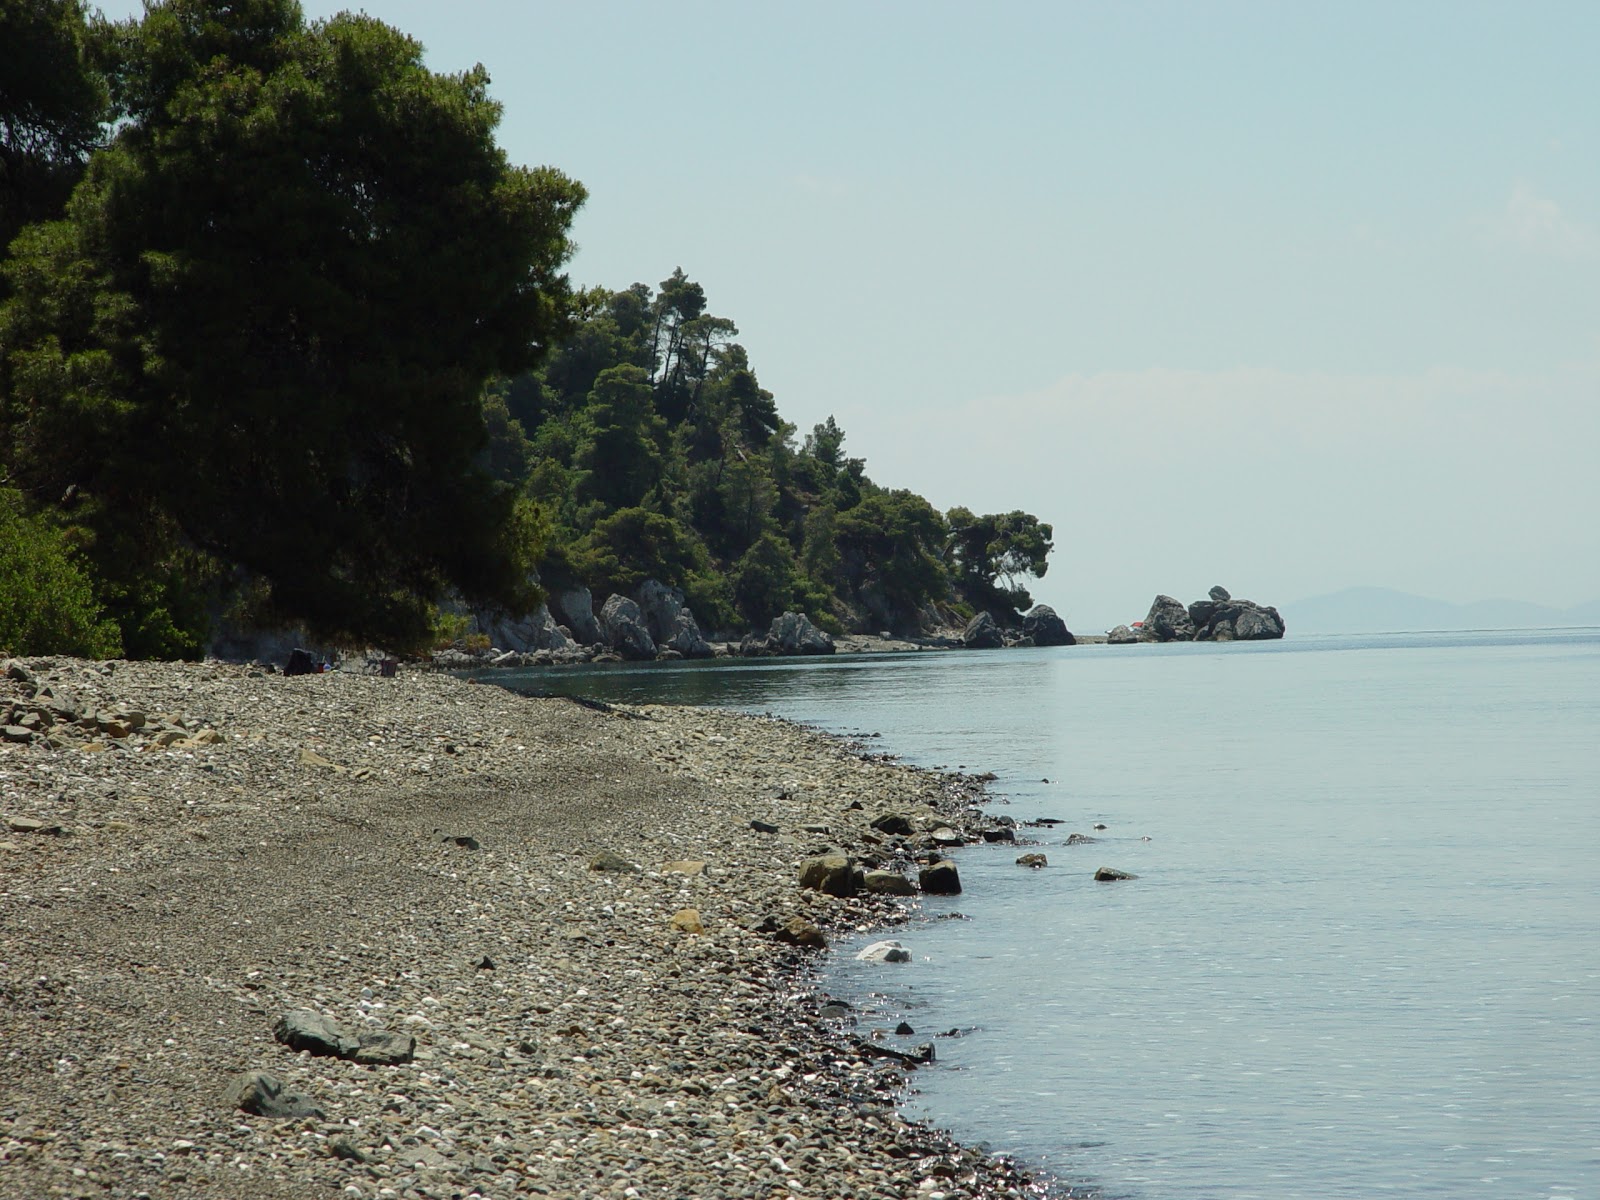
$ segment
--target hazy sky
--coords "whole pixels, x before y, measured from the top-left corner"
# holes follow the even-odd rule
[[[485,64],[506,110],[500,139],[516,162],[555,164],[589,187],[571,274],[578,284],[657,283],[678,266],[704,285],[713,311],[736,320],[759,377],[801,432],[832,413],[876,481],[982,511],[1026,508],[1056,527],[1054,563],[1033,591],[1084,631],[1140,616],[1158,590],[1193,599],[1214,583],[1268,604],[1358,585],[1387,586],[1459,602],[1503,596],[1566,606],[1600,596],[1600,3],[1064,3],[551,4],[514,0],[371,0],[365,10],[419,38],[439,71]],[[311,0],[312,17],[346,7]]]

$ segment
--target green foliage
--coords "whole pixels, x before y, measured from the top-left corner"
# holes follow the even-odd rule
[[[531,451],[522,486],[552,517],[553,529],[541,572],[547,580],[588,584],[598,595],[632,592],[647,577],[682,588],[702,624],[718,628],[735,619],[759,629],[785,609],[804,609],[822,628],[914,629],[957,600],[952,565],[967,563],[952,545],[945,520],[921,496],[879,488],[866,477],[864,460],[844,454],[845,433],[833,417],[815,426],[798,451],[771,393],[762,388],[732,322],[710,312],[704,289],[678,269],[655,290],[639,283],[617,293],[597,289],[581,294],[578,329],[541,368],[498,384],[485,406],[496,429],[510,417],[523,423]],[[1009,514],[1020,522],[972,578],[1004,579],[1043,564],[1050,530],[1023,514]]]
[[[96,60],[107,39],[102,23],[90,21],[81,0],[0,0],[0,255],[25,224],[58,217],[89,153],[100,143],[102,122],[110,114],[107,85]]]
[[[91,658],[115,658],[123,652],[117,625],[103,615],[90,579],[65,535],[41,518],[25,514],[21,494],[11,490],[0,490],[0,653],[15,655],[65,654]]]
[[[131,564],[159,564],[124,581],[124,638],[153,593],[170,594],[163,571],[194,555],[267,584],[276,616],[306,622],[317,634],[408,646],[427,642],[435,599],[451,588],[473,601],[524,610],[537,598],[527,579],[538,545],[506,479],[524,474],[531,455],[515,435],[509,405],[491,442],[482,405],[482,382],[495,371],[522,371],[569,329],[568,227],[584,190],[555,170],[510,167],[493,137],[500,113],[481,68],[448,77],[427,70],[419,44],[369,17],[345,14],[308,26],[294,0],[166,0],[117,30],[111,93],[125,122],[111,145],[95,154],[61,221],[25,230],[6,269],[15,293],[0,311],[0,459],[33,505],[76,495],[97,573],[128,576]]]
[[[977,516],[963,507],[951,509],[947,518],[950,530],[948,547],[955,569],[954,581],[958,594],[975,609],[987,610],[1000,619],[1014,619],[1018,611],[1032,607],[1031,597],[1021,581],[1024,576],[1044,577],[1048,566],[1047,557],[1052,547],[1053,529],[1032,515],[1021,511]]]

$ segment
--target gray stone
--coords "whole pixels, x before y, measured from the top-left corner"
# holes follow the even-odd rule
[[[884,940],[869,945],[854,956],[857,961],[885,963],[908,963],[912,961],[912,955],[900,942],[892,940]]]
[[[1195,628],[1189,617],[1186,607],[1174,598],[1166,595],[1157,595],[1145,619],[1143,633],[1145,639],[1166,642],[1177,640],[1193,640],[1195,633]]]
[[[589,869],[593,872],[627,874],[634,874],[641,873],[641,868],[637,865],[612,852],[607,851],[594,855],[589,864]]]
[[[786,612],[772,620],[766,641],[768,651],[773,654],[788,656],[801,655],[826,655],[835,653],[835,645],[831,636],[816,627],[805,613]]]
[[[1016,861],[1017,865],[1038,869],[1048,865],[1047,855],[1040,853],[1028,853],[1018,857]]]
[[[636,661],[647,661],[656,658],[657,647],[644,624],[642,612],[633,600],[614,594],[606,600],[601,613],[600,620],[605,642],[625,659]]]
[[[969,649],[982,649],[1001,648],[1005,645],[1003,632],[990,614],[986,612],[980,612],[967,623],[960,636],[963,646]]]
[[[375,1032],[360,1035],[359,1045],[348,1057],[354,1062],[364,1065],[398,1065],[413,1061],[416,1041],[414,1037],[394,1032]]]
[[[924,894],[949,895],[959,894],[962,890],[956,864],[948,859],[944,859],[922,868],[919,873],[919,886]]]
[[[1212,587],[1209,591],[1209,597],[1211,601],[1218,603],[1223,603],[1228,602],[1231,598],[1229,591],[1220,585]]]
[[[1056,646],[1071,646],[1076,644],[1076,639],[1067,628],[1063,619],[1048,605],[1038,604],[1023,617],[1023,633],[1026,638],[1031,638],[1034,645],[1043,647]]]
[[[577,642],[588,645],[604,642],[604,636],[595,615],[592,596],[588,588],[579,586],[551,593],[547,602],[557,620],[569,629]]]
[[[250,1071],[237,1076],[226,1089],[223,1099],[227,1107],[260,1116],[281,1119],[317,1118],[325,1119],[326,1114],[308,1097],[301,1093],[285,1091],[281,1083],[275,1076],[263,1071]]]
[[[914,828],[909,818],[903,814],[895,813],[885,813],[873,819],[870,823],[870,827],[891,836],[908,836],[914,832]]]
[[[1136,643],[1140,638],[1125,624],[1119,624],[1107,633],[1107,644],[1119,645]]]
[[[295,1051],[305,1051],[315,1056],[350,1057],[361,1047],[360,1039],[344,1026],[311,1010],[297,1010],[284,1014],[273,1030],[275,1039]]]

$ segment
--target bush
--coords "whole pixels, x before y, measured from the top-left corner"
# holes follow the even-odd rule
[[[91,658],[114,658],[122,654],[122,641],[116,624],[105,618],[96,597],[94,586],[62,532],[35,516],[25,515],[18,492],[0,489],[0,651],[15,655],[66,654]]]

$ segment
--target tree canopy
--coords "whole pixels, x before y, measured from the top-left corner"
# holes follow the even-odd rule
[[[568,229],[584,189],[555,170],[512,167],[493,138],[500,115],[482,68],[447,76],[426,69],[418,42],[364,15],[307,23],[294,0],[165,0],[112,31],[108,90],[122,124],[106,146],[94,153],[61,218],[24,229],[4,270],[14,293],[0,309],[0,453],[6,478],[35,508],[58,507],[77,528],[131,654],[193,651],[193,622],[179,616],[176,577],[259,583],[268,613],[332,634],[406,646],[425,637],[434,601],[450,588],[476,602],[527,608],[535,526],[517,491],[492,472],[481,390],[488,375],[527,369],[569,330]]]

